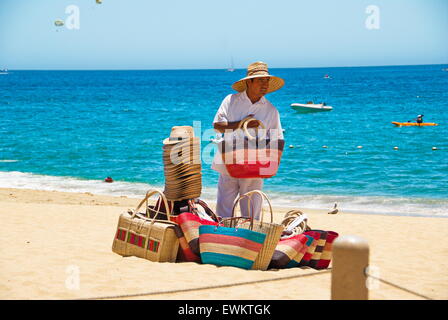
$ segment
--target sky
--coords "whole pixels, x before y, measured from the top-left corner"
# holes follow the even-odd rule
[[[222,69],[230,67],[232,63],[235,68],[245,68],[253,61],[266,61],[271,68],[365,66],[437,64],[448,64],[448,0],[276,0],[189,0],[102,0],[102,4],[96,4],[95,0],[0,0],[0,68],[48,70],[57,69]],[[58,18],[66,24],[58,28],[54,23]]]

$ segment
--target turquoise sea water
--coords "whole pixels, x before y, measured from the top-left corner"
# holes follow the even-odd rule
[[[336,201],[341,209],[390,214],[410,214],[448,216],[448,111],[448,72],[441,71],[446,65],[417,66],[289,69],[272,69],[271,73],[285,78],[286,87],[266,97],[279,109],[285,137],[286,145],[279,172],[274,178],[266,180],[264,189],[275,203],[294,207],[331,208]],[[221,70],[133,71],[13,71],[0,77],[0,187],[9,187],[88,192],[141,197],[149,187],[163,188],[162,140],[168,137],[172,126],[199,124],[202,137],[204,199],[216,200],[217,173],[209,168],[213,152],[208,139],[213,138],[212,120],[223,98],[232,91],[231,84],[244,76],[245,71],[226,72]],[[324,101],[335,109],[324,113],[299,114],[290,107],[290,103],[310,101]],[[435,127],[394,127],[390,121],[407,122],[419,114],[425,114],[424,121],[440,123]],[[117,182],[109,185],[101,181],[109,175]],[[323,79],[328,73],[332,79]]]

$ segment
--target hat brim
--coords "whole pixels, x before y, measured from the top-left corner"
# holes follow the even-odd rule
[[[200,138],[196,137],[190,137],[192,138],[188,138],[177,140],[175,140],[169,141],[170,138],[167,138],[162,141],[166,142],[163,147],[163,149],[170,149],[184,146],[188,146],[188,145],[192,146],[196,145],[200,145]]]
[[[197,190],[201,189],[202,185],[203,184],[198,182],[196,183],[185,183],[169,184],[165,184],[165,190],[171,194],[176,193],[187,193],[192,190]]]
[[[199,173],[188,173],[179,175],[173,174],[165,174],[165,183],[171,183],[169,184],[180,183],[185,183],[190,181],[194,182],[203,180],[202,179],[202,175]]]
[[[176,198],[171,198],[168,196],[166,196],[167,200],[172,201],[179,201],[188,199],[192,199],[199,198],[201,195],[200,191],[199,193],[192,194],[187,196]]]
[[[170,145],[184,143],[189,142],[193,143],[197,143],[200,141],[198,137],[186,137],[182,139],[176,140],[172,140],[171,142],[169,137],[163,140],[163,144],[166,145]]]
[[[165,192],[172,196],[176,197],[177,196],[182,196],[186,194],[197,192],[199,192],[203,189],[201,184],[198,184],[194,186],[178,185],[165,185]]]
[[[175,176],[165,176],[165,184],[175,185],[179,184],[183,184],[185,185],[189,183],[194,184],[198,183],[202,183],[202,176],[200,175],[194,175],[192,176],[186,175],[181,177]]]
[[[164,166],[165,170],[171,171],[186,168],[183,166],[190,166],[188,167],[197,166],[200,168],[202,167],[201,162],[201,160],[198,156],[197,158],[193,157],[188,157],[186,158],[181,158],[175,159],[175,161],[169,160],[171,159],[164,160]]]
[[[197,174],[201,175],[201,168],[197,168],[199,169],[191,169],[173,170],[164,170],[164,172],[165,176],[182,176],[190,174]]]
[[[270,78],[269,82],[269,86],[267,92],[268,93],[274,92],[274,91],[278,90],[284,86],[284,80],[281,78],[276,76],[270,75],[255,75],[251,76],[248,76],[239,80],[235,82],[232,86],[233,89],[239,92],[244,92],[247,88],[246,84],[246,80],[250,79],[259,78],[269,77]]]
[[[200,164],[193,164],[185,163],[187,164],[181,163],[177,165],[173,165],[169,164],[164,166],[164,172],[175,172],[194,171],[201,171],[202,167]]]
[[[191,175],[195,174],[202,175],[200,167],[199,169],[191,169],[179,170],[175,170],[171,171],[167,170],[164,171],[165,176],[182,176]]]

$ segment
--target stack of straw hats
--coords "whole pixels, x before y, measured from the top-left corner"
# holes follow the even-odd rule
[[[165,186],[164,193],[167,199],[171,201],[177,201],[187,199],[192,199],[200,197],[202,187],[201,174],[200,139],[194,136],[194,132],[192,126],[174,126],[171,130],[170,136],[163,141],[163,156],[165,180]]]

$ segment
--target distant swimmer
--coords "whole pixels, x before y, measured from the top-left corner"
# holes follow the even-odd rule
[[[112,183],[113,181],[114,180],[110,177],[107,177],[104,181],[108,183]]]

